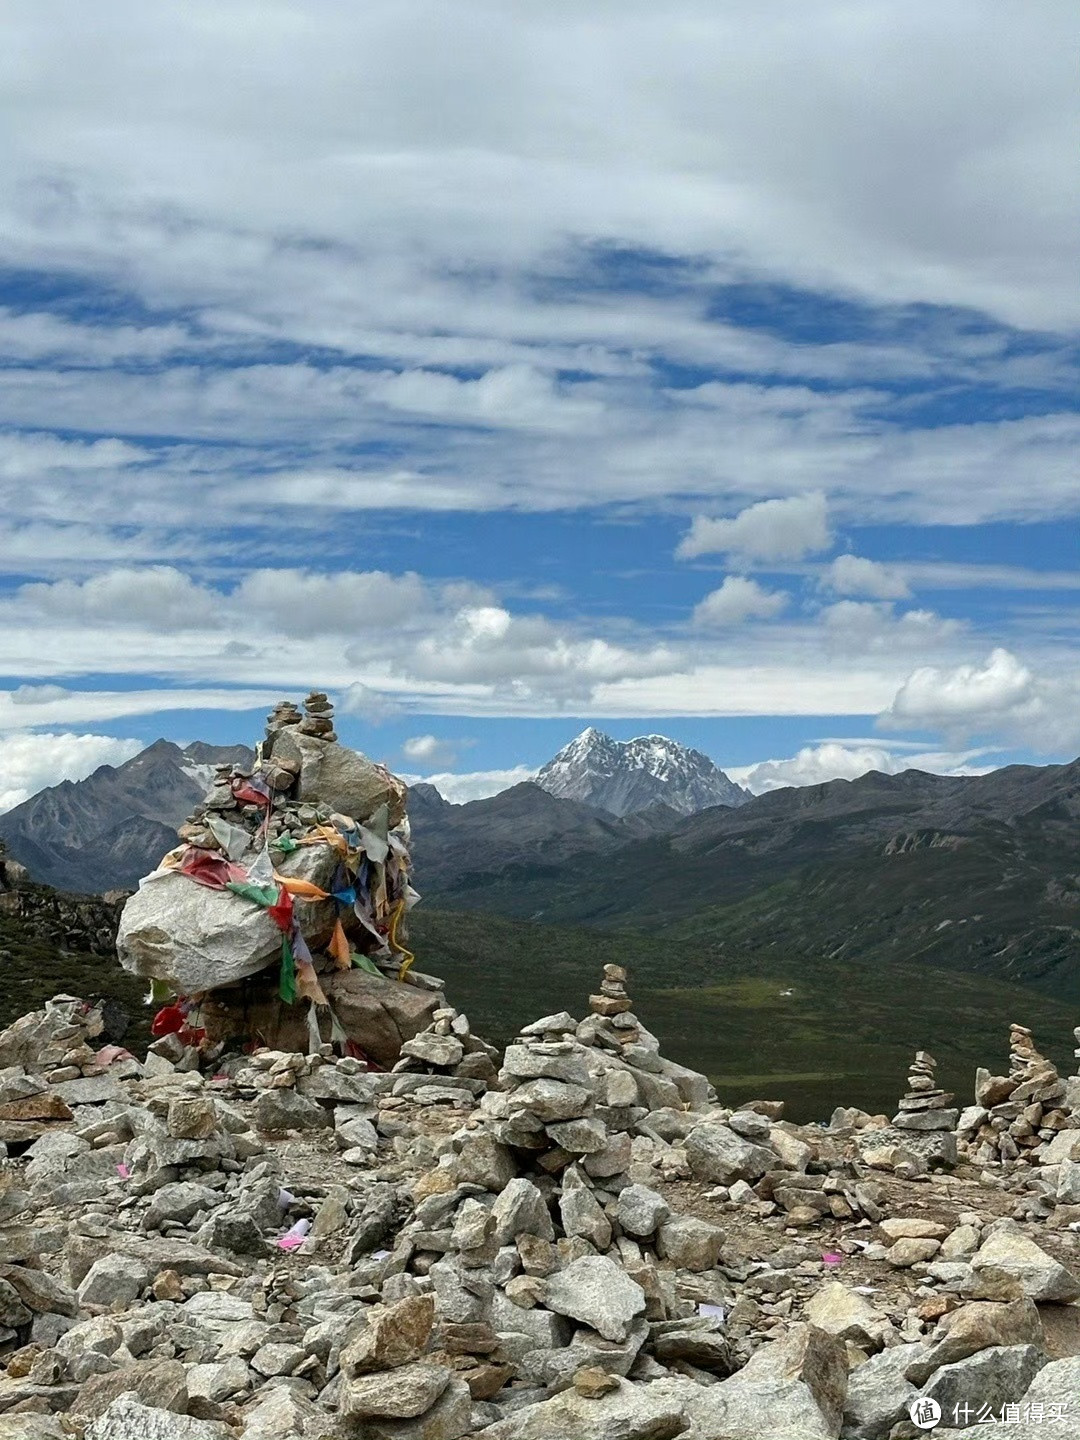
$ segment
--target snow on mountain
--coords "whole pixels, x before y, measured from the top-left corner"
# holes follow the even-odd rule
[[[575,738],[538,772],[535,783],[557,797],[576,800],[621,816],[662,803],[685,815],[714,805],[739,806],[752,798],[750,793],[730,780],[707,756],[661,735],[646,735],[624,742],[618,741],[591,726]]]

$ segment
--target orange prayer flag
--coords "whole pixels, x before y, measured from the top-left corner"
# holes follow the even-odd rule
[[[349,943],[339,917],[335,924],[334,931],[328,946],[328,951],[334,960],[336,969],[341,970],[349,969],[351,965],[351,953]]]

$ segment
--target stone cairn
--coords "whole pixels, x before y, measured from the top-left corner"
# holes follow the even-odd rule
[[[898,1109],[887,1130],[868,1127],[858,1134],[857,1143],[864,1154],[895,1152],[895,1160],[901,1174],[917,1173],[928,1166],[952,1166],[957,1158],[956,1128],[959,1117],[954,1095],[939,1088],[936,1079],[936,1060],[929,1052],[919,1049],[909,1067],[907,1093],[900,1099]]]
[[[964,1111],[960,1120],[958,1136],[962,1147],[973,1163],[982,1165],[1037,1166],[1045,1157],[1049,1145],[1060,1131],[1072,1128],[1074,1123],[1067,1104],[1067,1084],[1051,1061],[1037,1050],[1030,1028],[1013,1023],[1009,1033],[1009,1075],[992,1075],[982,1066],[976,1071],[975,1104]]]
[[[336,741],[337,737],[333,723],[333,707],[325,692],[311,691],[304,701],[304,717],[299,723],[300,732],[329,742]]]
[[[400,1058],[390,1071],[395,1078],[393,1095],[407,1097],[416,1104],[472,1104],[497,1078],[498,1050],[473,1033],[468,1017],[445,1002],[433,1015],[427,1027],[402,1044]]]

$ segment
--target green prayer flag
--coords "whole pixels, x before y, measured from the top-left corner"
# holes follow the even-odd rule
[[[279,981],[279,995],[283,1002],[290,1004],[294,1003],[297,997],[297,992],[294,954],[288,937],[284,936],[282,940],[282,951]]]
[[[352,952],[352,962],[355,967],[360,968],[376,976],[382,977],[382,973],[379,969],[369,957],[359,952]]]

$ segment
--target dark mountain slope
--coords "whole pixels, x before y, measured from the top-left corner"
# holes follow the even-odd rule
[[[1013,767],[986,777],[955,779],[912,773],[773,792],[737,810],[715,809],[687,818],[669,831],[607,850],[530,863],[517,857],[498,870],[464,876],[448,890],[429,885],[430,898],[443,907],[478,909],[566,924],[660,926],[694,915],[703,932],[742,956],[765,952],[870,965],[901,959],[1007,978],[1080,1000],[1080,762],[1060,767]]]
[[[66,781],[44,790],[0,817],[0,834],[12,856],[26,866],[35,880],[69,891],[102,891],[114,888],[131,888],[175,841],[175,830],[207,790],[215,763],[252,763],[253,753],[244,746],[214,747],[198,742],[184,749],[161,739],[119,767],[103,766],[81,782]]]

